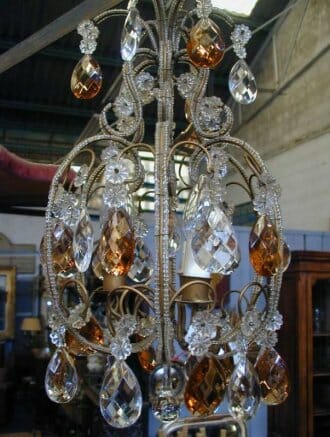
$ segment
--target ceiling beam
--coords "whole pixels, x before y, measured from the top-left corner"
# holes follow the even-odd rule
[[[60,59],[74,61],[79,61],[81,58],[81,53],[78,49],[74,51],[75,50],[69,50],[58,47],[48,47],[42,50],[37,54],[41,55]],[[116,67],[121,67],[123,63],[121,58],[112,58],[108,56],[100,56],[98,53],[97,58],[98,63],[103,66]],[[18,43],[18,42],[0,39],[0,49],[6,50],[14,48]]]
[[[89,118],[93,115],[94,111],[93,110],[74,108],[66,106],[60,106],[41,104],[36,103],[32,102],[28,102],[15,100],[10,100],[0,99],[0,108],[22,110],[26,111],[39,112],[50,113],[63,115],[67,115],[77,117]]]
[[[80,4],[21,42],[1,55],[0,56],[0,74],[39,51],[43,49],[75,29],[80,22],[84,19],[92,18],[107,9],[115,7],[123,1],[121,0],[85,0]]]

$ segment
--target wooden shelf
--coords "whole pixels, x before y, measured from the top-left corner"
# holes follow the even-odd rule
[[[329,337],[330,339],[330,332],[328,331],[324,331],[319,332],[315,332],[313,333],[313,337]]]
[[[330,408],[325,408],[320,406],[316,406],[313,411],[314,418],[315,417],[319,417],[330,416]]]
[[[317,369],[313,371],[313,377],[325,377],[330,376],[330,370],[321,370]]]
[[[279,310],[282,314],[285,322],[279,333],[279,341],[276,349],[287,362],[292,381],[292,393],[283,404],[268,409],[269,435],[280,437],[317,437],[329,435],[330,423],[330,363],[328,359],[330,351],[330,252],[293,252],[290,266],[283,276],[283,283],[280,297]],[[320,330],[314,330],[318,326],[314,317],[316,308],[320,308]]]

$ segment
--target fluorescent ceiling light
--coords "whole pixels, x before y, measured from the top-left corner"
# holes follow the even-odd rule
[[[212,0],[212,3],[214,7],[218,7],[219,8],[238,15],[242,15],[249,16],[251,13],[258,0]]]

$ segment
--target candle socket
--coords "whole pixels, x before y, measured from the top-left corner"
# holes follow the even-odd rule
[[[213,302],[213,297],[212,292],[210,286],[211,278],[201,278],[183,275],[184,274],[180,274],[180,283],[181,287],[188,284],[184,289],[181,294],[180,300],[183,302],[192,303],[208,303]]]
[[[126,277],[122,275],[123,276],[115,276],[110,274],[106,274],[104,275],[103,284],[103,290],[106,292],[111,292],[117,288],[118,288],[125,285],[126,283]]]

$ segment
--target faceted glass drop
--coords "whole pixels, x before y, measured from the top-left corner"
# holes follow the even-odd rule
[[[193,236],[191,245],[195,262],[204,270],[213,273],[220,273],[224,275],[230,274],[238,265],[240,261],[240,252],[237,239],[230,221],[222,210],[216,206],[212,206],[206,209],[206,213],[201,215],[195,234]]]
[[[90,99],[96,96],[99,92],[101,88],[102,84],[102,74],[101,69],[99,65],[95,59],[90,55],[85,54],[77,64],[74,69],[71,78],[71,88],[72,92],[76,98],[81,99]]]
[[[229,405],[229,410],[232,416],[244,420],[251,418],[255,413],[259,405],[260,399],[260,389],[258,377],[251,363],[245,358],[241,358],[234,370],[230,379],[227,390],[227,393]]]
[[[223,358],[218,357],[219,361],[219,362],[223,370],[225,377],[226,384],[230,383],[229,382],[234,369],[234,363],[232,355],[227,357]],[[229,352],[230,350],[229,345],[225,345],[218,351],[218,355],[221,355]]]
[[[291,260],[291,252],[289,247],[287,243],[283,241],[282,256],[282,269],[284,273],[288,268],[290,264]]]
[[[137,354],[139,362],[141,366],[146,372],[150,373],[154,370],[157,365],[156,359],[156,355],[154,349],[150,346],[148,349],[141,352]]]
[[[235,63],[230,72],[229,77],[229,89],[231,94],[235,101],[241,104],[250,104],[254,102],[257,96],[257,88],[255,79],[250,69],[244,60],[240,59]]]
[[[279,238],[276,229],[270,220],[264,214],[258,218],[251,231],[249,242],[249,247],[250,261],[257,274],[264,276],[271,276],[277,273],[282,263],[282,259],[279,246]]]
[[[198,182],[193,188],[190,193],[190,195],[186,204],[183,216],[184,228],[185,233],[188,237],[194,229],[195,231],[198,214],[198,209],[199,205],[203,202],[209,205],[210,201],[210,195],[207,176],[201,175],[199,178]]]
[[[94,317],[91,317],[87,324],[79,330],[79,334],[87,340],[91,342],[96,344],[103,345],[104,341],[103,331]],[[69,331],[67,330],[65,335],[65,339],[67,347],[70,353],[74,355],[81,356],[85,356],[94,353],[95,351],[82,343]]]
[[[141,21],[137,10],[134,8],[129,11],[129,12],[125,21],[122,34],[121,45],[121,56],[124,61],[131,61],[135,55],[139,45],[142,31]]]
[[[184,395],[185,403],[192,414],[201,415],[208,415],[213,413],[213,412],[222,401],[225,393],[226,384],[225,383],[225,375],[218,359],[213,356],[205,356],[195,367],[187,383]]]
[[[171,216],[169,223],[169,257],[174,257],[178,251],[180,247],[181,243],[181,240],[180,227],[177,221],[175,216]]]
[[[81,215],[74,234],[73,244],[73,248],[75,261],[77,267],[80,272],[85,272],[88,268],[91,260],[93,248],[94,238],[94,233],[93,228],[88,215],[83,211]]]
[[[164,391],[154,398],[152,402],[152,410],[155,418],[162,422],[167,423],[175,421],[180,415],[180,403],[178,399],[173,395],[171,391]]]
[[[73,233],[71,229],[62,223],[57,223],[55,226],[52,237],[52,251],[53,267],[56,273],[61,277],[68,278],[74,275],[77,271],[74,259],[73,248]]]
[[[104,270],[109,274],[116,276],[126,275],[130,269],[134,259],[135,242],[132,223],[128,214],[124,208],[118,209],[111,209],[107,220],[103,228],[102,234],[99,242],[98,253]]]
[[[150,279],[153,272],[153,264],[151,252],[144,242],[142,238],[137,238],[136,240],[134,256],[134,261],[128,273],[128,277],[135,282],[144,282]]]
[[[92,258],[92,268],[93,272],[98,279],[103,280],[104,278],[103,266],[99,257],[99,255],[98,250],[95,250],[93,255]]]
[[[221,35],[221,32],[217,25],[209,18],[202,18],[197,22],[195,26],[191,29],[187,46],[187,52],[190,59],[195,66],[205,68],[214,68],[220,63],[224,55],[225,45],[224,41]]]
[[[162,364],[156,367],[150,376],[150,394],[151,398],[157,397],[163,393],[171,393],[174,397],[179,396],[183,392],[185,380],[184,374],[181,365],[174,363],[169,364]]]
[[[45,377],[45,390],[50,400],[57,403],[66,403],[71,401],[75,397],[78,387],[78,375],[73,360],[65,349],[57,349],[50,361],[48,365]]]
[[[100,392],[100,408],[102,415],[108,424],[116,428],[124,428],[133,425],[138,419],[141,413],[142,405],[142,396],[140,387],[138,381],[133,372],[125,362],[116,360],[112,366],[106,371]]]
[[[273,347],[270,349],[266,349],[262,355],[258,359],[255,366],[256,371],[259,377],[262,401],[268,405],[277,405],[283,403],[288,397],[290,390],[290,383],[287,366],[285,362]]]

